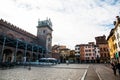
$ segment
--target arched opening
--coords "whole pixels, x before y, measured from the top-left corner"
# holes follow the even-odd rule
[[[33,55],[33,59],[32,60],[33,62],[37,60],[37,56],[34,52]]]
[[[3,52],[3,62],[11,62],[12,60],[12,50],[8,49],[5,49]]]
[[[26,62],[28,62],[30,58],[30,53],[27,52],[26,55]]]
[[[20,40],[24,41],[25,39],[24,38],[20,38]]]
[[[0,29],[0,34],[2,31],[2,29]]]
[[[9,32],[8,37],[9,37],[13,39],[14,37],[14,35],[10,33]]]
[[[38,59],[42,58],[42,57],[39,53],[38,55]]]
[[[18,51],[16,55],[16,62],[22,62],[23,60],[23,53],[20,51]]]

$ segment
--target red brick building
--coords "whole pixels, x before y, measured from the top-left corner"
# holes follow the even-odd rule
[[[8,22],[1,19],[0,22],[0,62],[8,62],[6,61],[15,62],[21,62],[30,60],[33,61],[40,60],[38,59],[42,57],[46,57],[50,56],[52,40],[52,30],[53,32],[51,25],[52,27],[52,24],[50,20],[51,19],[49,19],[42,21],[38,21],[38,25],[37,27],[38,33],[37,31],[37,36],[34,35],[26,31],[19,28],[19,27],[12,25],[14,24],[8,23]]]
[[[99,48],[100,52],[100,61],[103,62],[108,62],[110,59],[109,51],[109,47],[107,42],[106,37],[104,34],[103,36],[99,36],[95,37],[96,43],[96,44]]]
[[[80,54],[80,58],[79,58],[81,62],[89,62],[87,63],[91,62],[95,62],[96,58],[95,51],[95,47],[93,46],[95,46],[94,42],[89,42],[88,44],[84,44],[76,45],[76,50],[75,48],[76,52],[76,53]]]

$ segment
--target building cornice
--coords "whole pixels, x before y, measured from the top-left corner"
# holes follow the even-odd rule
[[[36,38],[36,36],[20,28],[6,21],[2,19],[0,19],[0,25],[2,25],[8,28],[17,32],[21,34],[25,34],[24,35],[29,37]]]

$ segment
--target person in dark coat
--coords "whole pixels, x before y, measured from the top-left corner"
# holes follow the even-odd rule
[[[115,77],[116,75],[116,66],[115,62],[112,62],[111,64]]]
[[[117,68],[120,76],[120,63],[117,63]]]

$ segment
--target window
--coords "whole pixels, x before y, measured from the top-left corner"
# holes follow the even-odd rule
[[[91,46],[88,46],[88,48],[91,48]]]
[[[105,52],[104,57],[106,57],[106,53]]]
[[[75,50],[80,50],[80,48],[78,47],[76,47]]]
[[[96,50],[95,53],[97,53]]]
[[[89,57],[86,57],[86,60],[89,60]]]
[[[104,51],[106,51],[106,48],[104,48]]]
[[[97,52],[100,53],[100,51]]]
[[[100,57],[103,57],[103,53],[99,54],[102,56]]]
[[[88,59],[89,61],[89,56]]]
[[[91,52],[91,50],[88,51]]]
[[[102,51],[102,48],[100,48],[100,51]]]
[[[91,54],[88,55],[91,56]]]
[[[88,50],[85,50],[85,52],[88,52]]]
[[[51,38],[48,38],[48,42],[52,41],[51,40]]]
[[[92,61],[94,58],[95,57],[92,57]]]
[[[7,35],[11,38],[14,38],[14,35],[10,33]]]
[[[46,30],[43,30],[43,34],[47,33],[46,32]]]
[[[77,48],[74,49],[77,50]]]

